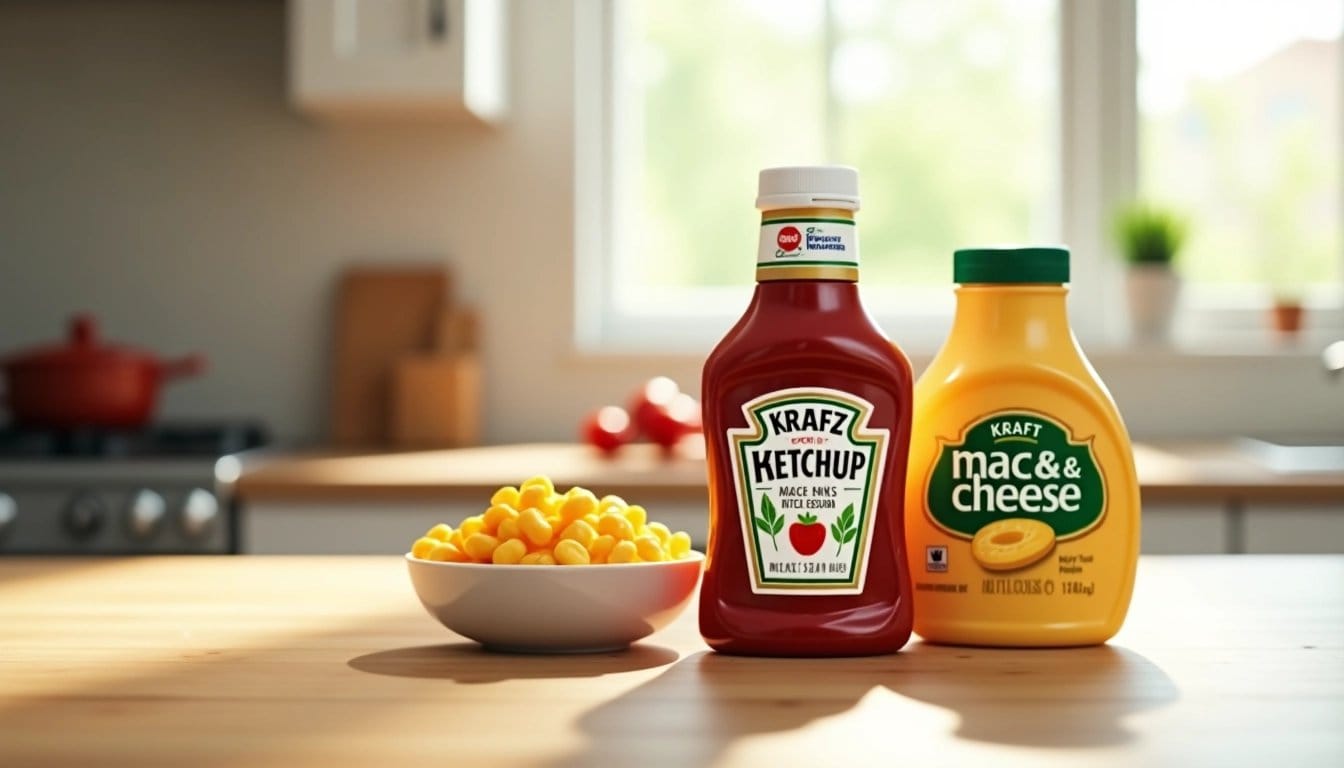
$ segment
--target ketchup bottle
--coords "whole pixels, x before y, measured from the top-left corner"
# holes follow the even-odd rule
[[[871,655],[895,652],[907,642],[913,621],[902,517],[912,406],[912,375],[906,356],[878,329],[861,304],[857,286],[859,266],[854,212],[859,208],[857,171],[848,167],[774,167],[760,172],[757,206],[763,213],[754,294],[748,310],[713,351],[704,365],[702,387],[710,499],[708,556],[700,600],[700,633],[714,650],[736,654],[795,656]]]

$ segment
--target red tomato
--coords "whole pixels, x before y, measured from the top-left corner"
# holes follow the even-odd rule
[[[660,376],[649,380],[642,385],[632,397],[629,407],[630,415],[639,431],[658,442],[656,436],[664,425],[662,421],[665,417],[666,409],[680,394],[678,385],[669,378]]]
[[[669,449],[676,445],[685,435],[700,431],[700,407],[696,400],[687,394],[679,393],[666,407],[652,411],[642,427],[645,434],[656,444]]]
[[[584,441],[607,454],[613,453],[628,442],[631,436],[631,419],[625,410],[618,406],[607,405],[591,412],[586,416],[582,425],[582,433]]]
[[[826,538],[826,530],[813,514],[801,514],[797,521],[789,526],[788,533],[791,545],[798,554],[808,556],[815,554],[822,546]]]
[[[702,411],[700,403],[690,395],[682,393],[669,405],[668,410],[673,417],[683,425],[685,433],[702,432]]]

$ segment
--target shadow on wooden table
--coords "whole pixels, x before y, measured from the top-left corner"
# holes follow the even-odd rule
[[[749,747],[796,764],[834,760],[835,753],[826,751],[841,741],[866,759],[936,754],[937,745],[947,739],[947,716],[913,702],[932,704],[958,716],[952,738],[1050,749],[1117,745],[1135,738],[1122,722],[1127,716],[1177,700],[1179,691],[1162,670],[1135,652],[1110,646],[1055,650],[1005,650],[950,648],[914,643],[900,654],[882,657],[826,659],[785,659],[734,657],[707,652],[691,654],[643,685],[584,714],[577,723],[588,744],[582,753],[568,755],[553,765],[617,765],[612,756],[640,754],[649,765],[711,765],[753,737],[809,729],[808,735],[774,744],[753,742]],[[644,748],[656,750],[656,760]]]
[[[878,678],[903,665],[899,656],[858,659],[792,659],[737,657],[702,651],[687,656],[645,684],[584,714],[576,724],[587,740],[585,750],[546,764],[553,766],[596,766],[638,764],[646,766],[708,766],[722,758],[738,741],[756,735],[792,731],[853,709],[878,683]],[[793,753],[778,765],[833,764],[833,759],[809,760],[807,755]]]
[[[1095,747],[1123,744],[1135,737],[1123,724],[1126,717],[1176,701],[1180,691],[1165,672],[1137,652],[1112,645],[1066,649],[992,649],[947,647],[915,642],[902,653],[919,667],[919,673],[887,684],[899,694],[956,712],[961,720],[954,735],[962,739],[1012,745],[1053,748]]]
[[[638,643],[623,651],[595,654],[505,654],[488,651],[474,643],[460,643],[407,647],[369,653],[350,659],[347,664],[357,671],[386,676],[452,680],[465,684],[498,682],[503,680],[520,679],[587,677],[641,670],[667,665],[677,660],[678,654],[673,650],[657,645]]]

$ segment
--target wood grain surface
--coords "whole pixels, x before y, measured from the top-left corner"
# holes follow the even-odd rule
[[[415,602],[400,558],[278,558],[0,559],[0,766],[389,766],[431,764],[462,766],[919,766],[1344,765],[1344,557],[1242,557],[1144,558],[1129,622],[1112,644],[1096,648],[1020,651],[912,645],[890,657],[806,660],[734,658],[706,652],[697,635],[694,610],[628,652],[585,656],[510,656],[485,653],[435,624]]]
[[[482,381],[482,369],[479,359],[470,352],[450,356],[432,355],[415,355],[398,360],[393,369],[389,429],[392,444],[398,448],[414,449],[462,447],[479,443]]]
[[[392,500],[434,498],[482,498],[503,484],[514,484],[538,472],[546,472],[560,485],[578,485],[642,497],[647,493],[707,503],[706,474],[702,458],[665,459],[653,445],[628,445],[615,460],[605,459],[589,447],[572,444],[525,444],[443,451],[262,455],[247,463],[235,487],[244,501]],[[1344,472],[1277,474],[1259,466],[1228,443],[1167,443],[1135,445],[1135,456],[1144,502],[1271,502],[1315,504],[1344,504]]]

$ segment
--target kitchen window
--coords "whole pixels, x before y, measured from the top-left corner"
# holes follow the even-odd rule
[[[1191,218],[1191,236],[1180,267],[1187,284],[1181,332],[1201,343],[1230,327],[1257,333],[1272,281],[1293,275],[1326,322],[1337,322],[1344,268],[1340,237],[1339,76],[1340,0],[1254,0],[1222,8],[1214,19],[1198,0],[983,0],[945,4],[936,0],[625,0],[594,0],[579,11],[578,335],[581,347],[605,350],[706,351],[739,315],[751,292],[757,216],[752,206],[757,169],[771,165],[834,161],[859,167],[864,206],[859,215],[865,299],[885,328],[907,348],[932,351],[942,339],[951,310],[951,249],[964,244],[1065,241],[1074,249],[1074,325],[1086,340],[1119,341],[1125,337],[1123,275],[1109,232],[1116,209],[1136,194],[1171,205]]]
[[[1344,25],[1344,3],[1339,0],[1249,0],[1219,5],[1211,34],[1195,33],[1211,23],[1209,3],[1198,0],[1140,0],[1138,18],[1140,139],[1139,144],[1139,188],[1142,195],[1181,206],[1193,221],[1183,258],[1184,274],[1204,303],[1237,306],[1266,291],[1323,305],[1338,301],[1344,277],[1344,260],[1341,256],[1341,66],[1341,29]]]

